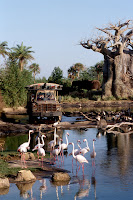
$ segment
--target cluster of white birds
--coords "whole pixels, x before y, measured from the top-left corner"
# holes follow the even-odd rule
[[[34,148],[31,150],[33,151],[37,150],[38,160],[40,160],[39,157],[40,156],[41,156],[42,166],[43,168],[43,157],[45,157],[45,151],[43,147],[44,147],[45,143],[44,144],[44,139],[42,138],[46,138],[46,135],[42,135],[41,137],[42,143],[40,143],[40,137],[38,137],[38,144],[36,144]]]
[[[59,163],[58,155],[60,154],[61,158],[61,162],[64,162],[64,156],[63,151],[66,150],[67,150],[68,146],[68,140],[67,136],[69,136],[69,133],[66,133],[66,143],[62,142],[64,143],[61,143],[62,141],[61,137],[59,140],[59,144],[57,145],[59,145],[57,149],[55,149],[56,143],[56,138],[59,137],[56,133],[56,129],[55,127],[54,136],[54,140],[50,141],[48,144],[50,148],[50,155],[54,156],[54,162],[55,160],[54,164],[56,161],[56,156]]]
[[[84,139],[83,142],[86,142],[86,147],[82,148],[81,147],[79,144],[80,142],[81,144],[80,140],[77,140],[77,144],[79,148],[77,149],[74,148],[74,143],[72,142],[68,144],[71,144],[73,146],[73,150],[72,151],[69,155],[72,155],[75,160],[76,160],[76,164],[77,164],[77,160],[78,161],[80,165],[79,166],[78,172],[80,169],[81,164],[82,166],[83,174],[84,172],[84,163],[88,163],[88,160],[83,156],[90,151],[90,148],[89,148],[87,139]],[[93,150],[90,154],[90,156],[92,160],[92,165],[95,165],[95,159],[96,155],[94,142],[97,140],[93,139]],[[73,158],[72,160],[72,167],[73,165]]]
[[[55,160],[54,164],[55,162],[56,164],[56,156],[59,163],[58,155],[60,154],[61,158],[61,162],[64,162],[64,156],[63,151],[68,149],[68,145],[71,144],[73,146],[73,150],[72,151],[69,155],[72,155],[73,157],[76,161],[76,164],[78,161],[80,165],[78,171],[79,171],[81,165],[82,165],[82,169],[84,173],[84,163],[88,163],[88,160],[84,157],[86,153],[88,153],[90,150],[90,148],[89,148],[87,139],[85,139],[82,141],[86,143],[86,146],[83,148],[81,148],[80,143],[81,145],[81,141],[79,140],[77,140],[78,149],[75,149],[74,147],[74,143],[72,142],[69,143],[68,140],[69,133],[67,132],[65,136],[66,138],[66,143],[61,143],[62,141],[61,137],[59,140],[58,148],[55,149],[56,142],[56,138],[59,137],[56,133],[56,129],[55,128],[54,136],[54,140],[53,140],[49,142],[49,146],[51,150],[51,155],[55,156],[54,157],[54,162]],[[93,150],[90,154],[90,156],[92,160],[92,165],[95,165],[95,160],[96,154],[94,142],[97,140],[93,139]],[[73,165],[73,158],[72,160],[72,167]]]
[[[20,152],[21,156],[21,162],[22,168],[25,167],[23,168],[28,168],[26,167],[25,154],[27,151],[27,150],[31,149],[30,148],[30,142],[31,136],[30,138],[31,133],[35,132],[33,130],[29,130],[29,135],[28,142],[26,142],[22,144],[18,147],[17,151]],[[35,146],[32,150],[32,151],[37,150],[38,160],[40,155],[41,157],[42,165],[43,167],[43,157],[45,157],[45,151],[43,147],[45,145],[44,140],[44,138],[47,136],[43,135],[41,137],[42,143],[40,143],[40,139],[38,136],[38,144],[36,145]]]
[[[78,149],[75,149],[74,147],[74,143],[72,142],[69,143],[68,140],[69,133],[67,131],[65,138],[66,136],[66,143],[61,143],[62,141],[61,137],[59,140],[58,148],[55,149],[56,143],[56,138],[59,137],[56,133],[56,129],[55,127],[54,134],[54,140],[50,141],[48,144],[50,148],[50,155],[54,157],[54,165],[56,162],[56,157],[59,163],[58,155],[60,154],[61,158],[61,162],[64,162],[64,156],[63,151],[68,149],[68,145],[72,144],[73,148],[72,152],[68,155],[72,155],[75,160],[76,160],[76,165],[78,160],[79,164],[79,168],[78,171],[79,171],[81,164],[82,166],[83,174],[84,172],[84,163],[88,163],[88,160],[83,156],[90,151],[90,147],[89,149],[87,138],[82,141],[86,143],[86,146],[83,148],[80,147],[81,141],[79,140],[77,140]],[[26,167],[25,154],[30,147],[30,134],[34,132],[33,130],[29,130],[29,135],[28,142],[26,142],[22,144],[18,147],[18,151],[20,152],[21,156],[21,164],[24,164],[25,169]],[[45,149],[43,148],[45,144],[44,139],[47,136],[43,135],[41,137],[42,143],[40,143],[40,137],[38,137],[38,142],[32,150],[33,151],[37,150],[38,160],[41,155],[42,166],[43,168],[43,159],[45,156]],[[97,140],[93,139],[93,150],[90,154],[90,156],[92,160],[92,165],[95,165],[95,159],[96,155],[94,143]],[[73,165],[73,158],[72,160],[72,167]]]

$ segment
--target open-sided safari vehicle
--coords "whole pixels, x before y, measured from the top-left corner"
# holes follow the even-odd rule
[[[29,85],[26,87],[28,91],[27,96],[27,112],[29,116],[29,120],[31,124],[32,123],[38,120],[47,119],[51,119],[55,121],[61,120],[62,114],[61,109],[58,92],[60,90],[62,90],[62,85],[57,84],[53,83],[39,83],[35,84]]]

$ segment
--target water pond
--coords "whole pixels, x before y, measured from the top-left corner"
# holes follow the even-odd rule
[[[75,144],[75,148],[77,148],[77,140],[79,139],[81,142],[81,147],[85,146],[83,139],[87,138],[90,149],[90,152],[86,153],[85,156],[89,163],[84,163],[84,176],[81,168],[77,174],[77,168],[75,159],[72,167],[72,156],[69,156],[72,150],[72,145],[69,145],[68,150],[68,154],[64,154],[64,163],[62,164],[57,162],[57,166],[61,165],[61,167],[70,171],[71,180],[67,183],[61,185],[52,183],[50,178],[45,177],[44,176],[42,180],[38,180],[34,183],[28,185],[26,184],[19,185],[11,183],[9,190],[4,193],[4,190],[2,195],[0,195],[0,199],[5,200],[17,200],[30,199],[35,200],[46,199],[57,200],[61,199],[65,200],[72,199],[87,199],[112,200],[116,199],[124,200],[127,198],[130,200],[133,198],[133,156],[133,135],[117,135],[119,136],[97,134],[98,132],[96,128],[89,128],[85,129],[63,130],[63,142],[67,141],[65,137],[67,132],[69,132],[69,136],[68,138],[69,142],[73,142]],[[95,162],[95,166],[92,166],[92,161],[90,157],[90,154],[93,149],[93,139],[96,139],[95,144],[96,157]]]

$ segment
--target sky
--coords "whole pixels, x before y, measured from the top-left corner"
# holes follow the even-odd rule
[[[0,0],[0,23],[1,27],[0,36],[0,42],[7,41],[9,48],[14,47],[18,44],[21,45],[22,41],[25,47],[30,47],[35,53],[31,54],[35,59],[28,63],[29,65],[33,63],[39,64],[40,69],[40,73],[37,77],[43,77],[48,78],[51,74],[55,67],[59,67],[63,72],[63,76],[67,77],[68,74],[67,71],[70,67],[76,63],[81,63],[87,67],[94,66],[98,62],[103,61],[103,55],[84,48],[80,44],[81,41],[85,41],[96,36],[97,32],[96,27],[101,28],[108,25],[110,23],[116,24],[120,21],[125,21],[129,19],[133,20],[133,0],[113,0],[109,1],[105,0],[22,0]]]

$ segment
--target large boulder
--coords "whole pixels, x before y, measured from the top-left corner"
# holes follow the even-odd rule
[[[33,153],[32,152],[28,152],[26,153],[25,154],[25,160],[35,160],[35,157]]]
[[[64,181],[70,181],[71,178],[70,177],[68,173],[58,172],[56,174],[55,172],[52,176],[52,181],[57,181],[55,182]]]
[[[17,175],[17,179],[16,177],[15,181],[20,182],[31,182],[36,180],[36,178],[30,170],[20,170]]]
[[[0,178],[0,190],[2,188],[6,188],[10,187],[9,180],[8,178]]]

